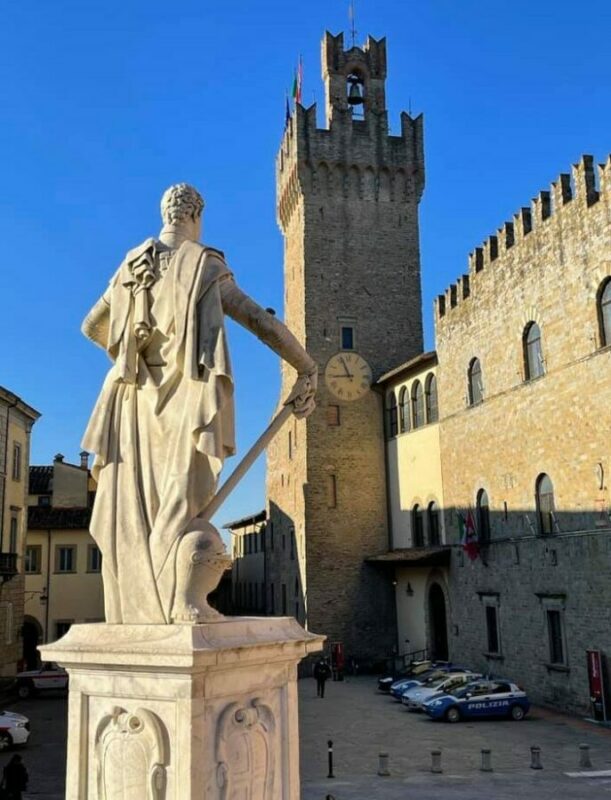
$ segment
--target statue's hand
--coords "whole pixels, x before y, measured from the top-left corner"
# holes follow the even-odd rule
[[[318,372],[316,367],[311,372],[297,375],[298,377],[289,395],[285,402],[285,405],[292,403],[294,407],[293,412],[298,419],[306,418],[315,410],[315,397],[318,381]]]

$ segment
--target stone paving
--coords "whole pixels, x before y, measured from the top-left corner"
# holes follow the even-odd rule
[[[587,798],[611,798],[611,778],[568,778],[565,773],[579,770],[579,743],[589,744],[593,769],[611,771],[611,731],[584,721],[541,709],[534,709],[523,722],[487,720],[451,724],[432,721],[422,715],[410,713],[389,697],[376,692],[376,678],[361,677],[327,685],[327,696],[322,701],[316,697],[314,680],[300,682],[300,701],[302,800],[324,800],[329,793],[334,800],[367,800],[371,798],[427,800],[431,799],[468,800],[478,798],[540,800],[583,800]],[[431,749],[442,750],[443,775],[430,774]],[[391,777],[377,777],[378,755],[388,751]],[[491,748],[494,773],[481,773],[481,748]],[[530,745],[540,746],[543,771],[530,770]],[[334,741],[334,780],[327,780],[327,739]]]
[[[455,724],[437,723],[410,713],[386,696],[377,694],[375,678],[361,677],[327,685],[327,698],[318,700],[312,678],[299,683],[300,701],[302,800],[356,800],[517,800],[584,800],[611,799],[611,778],[568,778],[565,773],[578,770],[578,744],[589,743],[594,770],[611,770],[611,732],[587,722],[535,708],[524,722],[488,721]],[[39,800],[62,800],[64,796],[64,775],[66,728],[66,699],[61,694],[16,702],[11,707],[32,719],[32,733],[29,743],[21,752],[30,774],[29,792],[24,797]],[[543,770],[537,773],[529,768],[531,744],[541,746]],[[494,773],[480,773],[481,747],[491,747]],[[430,750],[441,748],[443,775],[430,774]],[[377,777],[378,753],[389,752],[391,777]],[[327,780],[327,739],[333,739],[335,780]],[[0,770],[11,756],[10,752],[0,755]]]

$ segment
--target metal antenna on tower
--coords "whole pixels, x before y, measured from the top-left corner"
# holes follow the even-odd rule
[[[351,0],[349,7],[349,18],[351,26],[352,47],[356,47],[356,34],[357,32],[355,26],[355,15],[354,0]]]

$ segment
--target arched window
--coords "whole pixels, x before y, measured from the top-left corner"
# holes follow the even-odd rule
[[[554,494],[553,485],[548,475],[543,473],[537,478],[536,485],[536,503],[539,525],[539,530],[542,535],[548,535],[554,533]]]
[[[402,387],[399,396],[399,431],[402,433],[410,430],[410,419],[408,395],[406,387]]]
[[[412,538],[414,547],[424,547],[424,535],[422,511],[417,503],[412,510]]]
[[[412,404],[412,415],[413,427],[416,428],[423,426],[425,424],[424,407],[424,398],[422,385],[419,380],[416,380],[412,386],[411,394]]]
[[[524,364],[526,380],[532,380],[544,374],[544,366],[541,339],[541,332],[539,327],[536,322],[530,322],[526,327],[524,331],[523,338]]]
[[[490,523],[489,500],[486,490],[482,488],[478,491],[476,499],[477,522],[478,534],[480,544],[487,544],[490,540]]]
[[[602,348],[611,344],[611,278],[607,278],[600,286],[598,294],[598,312],[600,339]]]
[[[428,527],[429,543],[432,547],[441,544],[440,529],[439,510],[437,504],[433,501],[429,503],[427,510],[427,519]]]
[[[397,403],[394,391],[391,391],[387,397],[387,436],[390,438],[396,437],[398,430]]]
[[[481,364],[478,358],[473,358],[469,364],[468,373],[468,393],[469,405],[472,406],[482,402],[483,398],[483,386]]]
[[[425,395],[426,419],[427,423],[438,422],[438,404],[437,393],[436,376],[432,373],[427,376],[425,387]]]

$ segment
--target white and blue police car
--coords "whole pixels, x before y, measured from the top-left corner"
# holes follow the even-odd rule
[[[429,699],[423,705],[424,710],[431,719],[443,719],[449,722],[458,722],[463,719],[472,719],[496,717],[505,717],[518,721],[522,720],[529,711],[530,703],[525,692],[516,684],[502,680],[477,680],[446,694]]]

